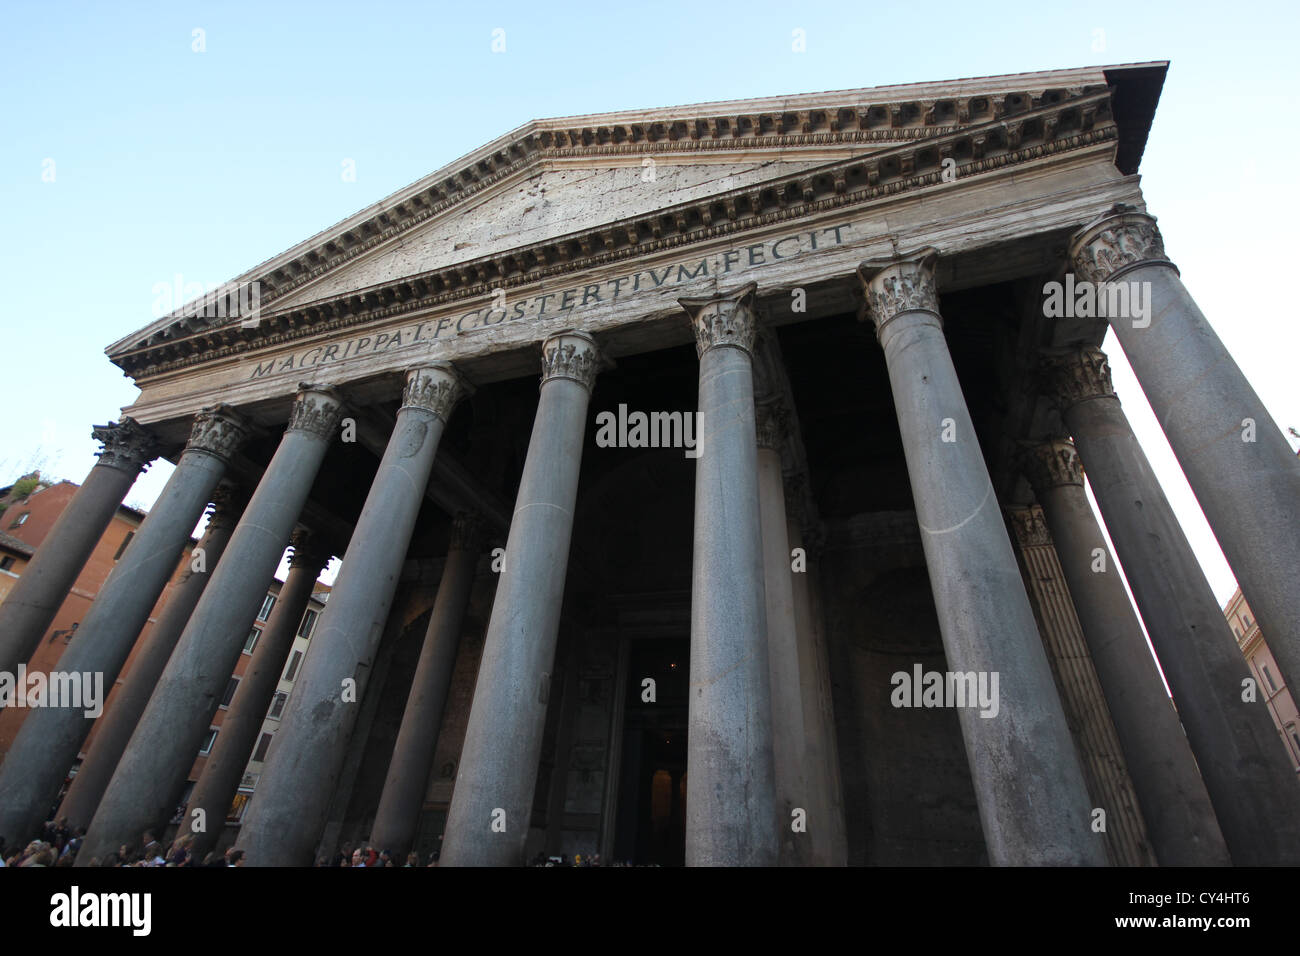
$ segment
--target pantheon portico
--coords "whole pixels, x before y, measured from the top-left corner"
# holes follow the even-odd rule
[[[152,632],[136,706],[112,706],[58,813],[89,829],[78,866],[165,824],[184,803],[182,827],[219,832],[254,740],[231,732],[191,792],[185,779],[285,548],[296,555],[284,593],[304,596],[330,554],[342,563],[235,838],[251,865],[304,865],[359,839],[395,853],[440,848],[443,865],[519,865],[543,852],[685,865],[1256,865],[1300,862],[1300,788],[1263,703],[1242,692],[1250,671],[1126,417],[1100,346],[1109,327],[1129,361],[1284,672],[1300,680],[1300,462],[1205,317],[1188,294],[1139,186],[1138,170],[1167,66],[1150,62],[531,121],[107,348],[141,395],[95,433],[104,452],[0,611],[0,671],[26,662],[135,475],[158,456],[177,468],[66,650],[60,669],[101,672],[113,684],[205,508],[207,569],[190,577]],[[15,841],[45,820],[91,726],[80,710],[33,710],[0,766],[0,831]],[[269,641],[255,663],[273,678],[241,685],[224,722],[264,717],[288,644]],[[1091,290],[1108,308],[1046,308],[1048,284]],[[641,415],[611,443],[597,421]],[[1085,474],[1116,552],[1112,555],[1084,492]]]

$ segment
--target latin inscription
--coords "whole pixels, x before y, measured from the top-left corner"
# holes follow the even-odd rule
[[[343,342],[319,345],[289,355],[253,362],[247,378],[251,380],[326,366],[354,358],[399,350],[420,344],[497,328],[516,322],[541,321],[615,301],[623,297],[746,271],[843,243],[852,223],[801,232],[771,240],[730,249],[695,260],[640,271],[555,292],[501,302],[500,294],[480,308],[460,314],[418,322],[394,330],[358,336]]]

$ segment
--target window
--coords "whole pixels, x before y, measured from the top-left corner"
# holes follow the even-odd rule
[[[209,754],[214,744],[218,734],[218,728],[210,727],[206,734],[199,753],[203,755]]]
[[[248,791],[240,790],[236,794],[229,809],[226,820],[227,823],[236,823],[240,822],[253,793]]]
[[[1241,616],[1242,621],[1245,628],[1248,629],[1253,625],[1253,621],[1249,615],[1243,612]]]
[[[272,733],[263,733],[260,738],[252,757],[253,761],[264,761],[272,738]]]
[[[280,719],[287,699],[287,694],[283,692],[276,692],[267,716],[271,719]]]
[[[289,681],[293,681],[302,658],[302,651],[294,651],[282,680]]]
[[[1266,665],[1261,663],[1260,668],[1261,672],[1269,686],[1270,690],[1275,693],[1276,693],[1279,689],[1273,676]]]
[[[15,563],[15,560],[13,556],[4,556],[0,561],[0,571],[9,571]]]
[[[1287,729],[1288,733],[1296,748],[1297,754],[1300,754],[1300,732],[1298,732],[1295,724],[1288,724]]]
[[[225,707],[229,707],[235,695],[240,679],[235,677],[231,677],[219,706]]]
[[[268,594],[265,598],[257,617],[258,620],[263,621],[267,620],[276,601],[276,597]]]
[[[17,516],[10,526],[11,528],[15,528],[25,523],[29,516],[30,512],[24,512]]]
[[[318,612],[314,610],[308,609],[304,615],[298,631],[298,636],[306,639],[310,639],[314,624],[318,616]]]
[[[258,627],[252,627],[246,639],[243,649],[243,653],[251,654],[253,651],[261,631]]]
[[[1241,630],[1237,627],[1233,626],[1232,630],[1236,638],[1239,640],[1242,638],[1242,634]]]
[[[135,533],[134,531],[130,531],[126,535],[121,543],[114,556],[114,562],[120,559],[133,538]]]

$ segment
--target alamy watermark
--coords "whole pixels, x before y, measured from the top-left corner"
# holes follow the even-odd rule
[[[627,404],[619,404],[617,412],[607,410],[598,413],[596,417],[597,430],[596,445],[601,448],[685,448],[685,458],[699,458],[702,452],[700,441],[702,423],[699,412],[663,411],[645,412],[628,410]]]
[[[196,281],[186,282],[180,273],[175,273],[172,283],[162,282],[155,283],[150,290],[153,296],[152,313],[156,319],[179,311],[183,317],[199,317],[209,319],[240,318],[242,327],[249,328],[255,327],[261,322],[260,305],[260,281],[243,282],[205,283]]]
[[[978,707],[982,718],[995,718],[1000,710],[998,671],[956,672],[923,671],[921,663],[913,664],[912,672],[898,671],[891,676],[892,691],[889,702],[896,708]]]
[[[1087,280],[1077,281],[1073,273],[1065,273],[1064,282],[1050,281],[1043,285],[1043,315],[1048,318],[1079,317],[1130,319],[1135,329],[1147,328],[1150,324],[1152,295],[1149,282],[1106,282],[1098,284]]]
[[[12,706],[30,708],[47,707],[83,709],[85,718],[97,718],[103,713],[103,672],[54,672],[28,671],[26,664],[19,664],[16,674],[0,670],[0,708]]]

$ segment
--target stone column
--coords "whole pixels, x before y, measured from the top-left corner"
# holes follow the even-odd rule
[[[174,588],[158,619],[143,642],[121,684],[108,698],[104,714],[97,723],[91,747],[62,801],[57,816],[67,818],[72,827],[88,826],[118,763],[178,640],[231,537],[238,516],[246,502],[246,496],[224,481],[213,492],[212,510],[203,536],[193,554],[202,556],[197,563],[193,559]]]
[[[788,539],[781,454],[785,412],[777,403],[757,406],[757,483],[761,532],[767,651],[772,717],[772,747],[775,785],[775,803],[779,840],[778,863],[783,866],[804,866],[813,864],[810,830],[828,825],[826,808],[814,806],[805,762],[810,729],[804,725],[803,695],[809,691],[806,674],[801,665],[795,618],[790,546]],[[796,813],[802,816],[798,830],[793,828]]]
[[[127,416],[119,422],[92,428],[92,437],[103,444],[99,459],[49,532],[0,607],[0,672],[16,673],[18,665],[29,660],[134,481],[158,452],[152,435]],[[20,837],[15,830],[11,840]]]
[[[807,537],[795,515],[798,511],[797,501],[787,485],[787,540],[791,550],[801,549],[805,563],[803,571],[791,574],[795,627],[799,651],[802,708],[805,729],[804,761],[814,809],[810,814],[823,818],[820,825],[809,824],[808,831],[812,848],[812,864],[818,866],[844,866],[848,858],[828,655],[818,612],[814,608],[812,589],[817,573],[814,542]],[[803,479],[796,476],[796,484]]]
[[[471,390],[450,364],[440,363],[409,371],[396,422],[329,597],[271,746],[254,796],[242,820],[237,844],[254,866],[311,865],[383,631],[441,437],[454,407]]]
[[[290,537],[293,553],[288,574],[234,697],[222,721],[221,730],[188,803],[177,835],[194,834],[193,854],[200,859],[217,844],[231,806],[256,743],[317,580],[332,555],[305,528],[297,528]],[[202,818],[204,827],[196,831],[195,821]]]
[[[1300,460],[1182,283],[1177,268],[1167,259],[1155,219],[1131,207],[1119,206],[1078,232],[1069,247],[1072,266],[1080,279],[1096,284],[1099,297],[1108,301],[1126,288],[1141,295],[1150,310],[1144,317],[1134,309],[1106,308],[1107,318],[1252,609],[1289,686],[1300,684],[1300,570]]]
[[[341,399],[330,386],[303,384],[296,396],[287,430],[243,514],[224,555],[189,620],[122,757],[93,819],[78,858],[81,866],[94,857],[105,857],[122,843],[138,839],[142,831],[159,826],[170,818],[186,777],[239,656],[242,646],[336,430],[341,413]]]
[[[504,560],[491,615],[446,828],[441,857],[442,865],[521,865],[529,826],[565,580],[590,395],[600,359],[594,338],[582,332],[569,331],[550,336],[542,345],[542,375],[539,403],[511,523]]]
[[[1073,437],[1168,683],[1234,865],[1265,865],[1300,862],[1300,791],[1263,704],[1242,701],[1243,682],[1251,675],[1222,612],[1114,394],[1105,355],[1094,348],[1054,355],[1046,361],[1046,374],[1065,423]],[[1107,619],[1112,635],[1117,622]]]
[[[1111,716],[1157,859],[1165,866],[1214,866],[1230,864],[1225,844],[1182,725],[1169,698],[1144,635],[1084,491],[1082,467],[1072,441],[1052,440],[1027,448],[1020,461],[1042,509]]]
[[[450,545],[432,614],[413,679],[371,834],[372,844],[389,850],[395,859],[403,857],[410,849],[415,834],[439,735],[440,726],[477,564],[481,521],[477,516],[461,514],[453,519]]]
[[[59,672],[102,675],[102,685],[112,687],[152,609],[175,570],[186,544],[233,452],[249,433],[245,419],[227,405],[201,411],[194,423],[191,438],[160,495],[92,603],[72,641],[59,659]],[[43,820],[92,725],[81,708],[37,708],[27,717],[0,769],[0,833],[31,833]]]
[[[686,820],[686,865],[691,866],[776,866],[779,854],[778,827],[789,828],[788,820],[777,819],[770,682],[753,379],[753,350],[757,324],[754,308],[755,284],[751,283],[734,293],[711,298],[679,300],[694,328],[699,359],[699,456],[696,467],[692,584]]]
[[[935,249],[925,249],[897,259],[863,263],[860,271],[866,287],[867,307],[885,355],[949,671],[978,675],[990,690],[994,674],[999,678],[997,715],[968,704],[957,709],[990,860],[993,865],[1102,865],[1105,861],[1104,844],[1090,829],[1090,802],[1073,744],[993,488],[944,338],[934,281]]]

